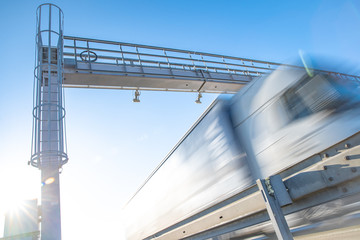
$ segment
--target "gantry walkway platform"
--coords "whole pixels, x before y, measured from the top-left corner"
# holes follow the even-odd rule
[[[272,71],[283,64],[265,61],[184,50],[120,42],[92,39],[68,36],[64,36],[64,74],[63,87],[124,89],[129,90],[173,91],[190,92],[215,93],[235,93],[254,78]],[[355,78],[359,80],[357,76],[341,74],[345,77]],[[293,65],[284,65],[288,67],[297,68]],[[330,74],[338,74],[340,73],[328,72]]]

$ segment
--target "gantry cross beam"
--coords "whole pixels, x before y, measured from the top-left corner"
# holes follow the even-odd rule
[[[213,93],[235,93],[254,78],[272,71],[281,65],[291,68],[299,68],[298,66],[281,64],[272,62],[192,51],[128,43],[68,36],[64,36],[64,74],[63,87],[102,88],[136,90],[169,91]],[[359,80],[357,76],[341,74],[345,77],[355,78]],[[338,74],[340,73],[328,72],[330,74]]]
[[[64,54],[65,62],[63,87],[77,87],[131,89],[161,91],[172,91],[218,93],[234,93],[255,77],[273,70],[280,64],[274,63],[198,52],[118,42],[65,36]]]

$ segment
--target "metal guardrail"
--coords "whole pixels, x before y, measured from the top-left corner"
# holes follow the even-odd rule
[[[64,57],[71,57],[75,59],[75,62],[93,62],[118,65],[123,64],[142,66],[191,70],[205,70],[211,72],[215,72],[257,76],[274,70],[281,65],[295,68],[299,68],[299,66],[266,61],[215,54],[186,50],[145,45],[103,40],[69,36],[64,36]],[[360,76],[329,71],[319,71],[331,74],[335,74],[346,77],[351,77],[360,80]]]
[[[276,199],[282,207],[282,212],[292,220],[287,222],[294,236],[300,236],[308,234],[306,230],[310,223],[333,218],[337,216],[345,216],[349,213],[359,210],[358,200],[360,195],[360,134],[358,133],[315,155],[280,173],[283,183],[286,188],[283,192],[288,193],[293,203],[289,204],[289,200],[283,201],[283,195],[278,194],[279,189],[270,178],[270,184]],[[271,220],[264,204],[265,199],[258,187],[255,184],[242,192],[228,199],[176,223],[148,236],[145,240],[155,239],[160,240],[174,239],[191,240],[216,239],[230,239],[230,235],[234,239],[243,239],[253,237],[260,233],[270,234],[273,228],[265,230],[264,226]],[[315,213],[306,212],[306,209],[314,208]],[[237,238],[230,234],[236,232]],[[318,206],[320,211],[316,214]],[[334,205],[339,209],[333,209]]]
[[[272,71],[282,64],[271,62],[242,58],[185,50],[144,45],[102,40],[84,38],[68,36],[64,36],[65,46],[64,57],[70,57],[74,58],[76,62],[93,62],[118,65],[121,64],[142,66],[151,67],[167,68],[189,70],[203,70],[218,73],[226,73],[256,76]]]
[[[235,93],[243,86],[254,78],[271,72],[280,66],[288,68],[304,68],[299,66],[223,55],[145,45],[68,36],[64,36],[64,40],[65,78],[64,83],[65,87],[108,88],[135,90],[174,91],[228,93]],[[321,70],[316,71],[355,81],[360,81],[360,77],[353,75]]]

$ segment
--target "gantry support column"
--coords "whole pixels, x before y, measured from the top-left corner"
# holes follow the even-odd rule
[[[41,173],[41,240],[61,240],[60,190],[59,181],[59,171],[63,165],[68,161],[66,151],[64,123],[65,113],[63,105],[62,83],[63,77],[63,14],[60,8],[52,4],[43,4],[38,7],[37,12],[36,53],[36,59],[34,87],[33,132],[31,165],[40,169]]]

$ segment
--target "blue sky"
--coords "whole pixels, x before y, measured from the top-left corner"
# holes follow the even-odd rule
[[[342,59],[354,66],[350,73],[358,73],[360,49],[360,2],[347,0],[262,1],[258,0],[218,1],[90,1],[49,1],[61,7],[65,15],[65,35],[102,39],[199,51],[279,62],[288,62],[297,57],[299,51],[329,56],[333,59]],[[121,208],[141,184],[212,101],[217,95],[205,94],[201,105],[195,104],[196,94],[184,93],[142,92],[140,104],[132,103],[132,91],[110,90],[66,89],[67,132],[69,161],[61,175],[62,223],[63,239],[104,239],[117,236],[121,223]],[[39,196],[40,178],[38,170],[26,164],[30,157],[32,117],[32,98],[35,38],[35,13],[37,6],[45,1],[1,0],[0,5],[0,70],[1,74],[0,81],[0,188],[3,198],[0,202],[0,213],[5,203],[17,198],[33,198]]]

